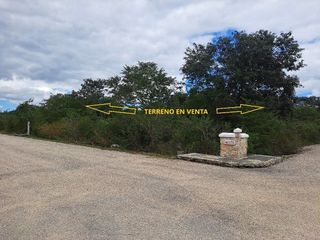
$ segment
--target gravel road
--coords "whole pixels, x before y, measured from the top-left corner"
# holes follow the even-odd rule
[[[228,240],[241,239],[274,239],[307,240],[320,239],[320,145],[315,145],[307,148],[300,154],[290,158],[286,161],[272,167],[261,169],[235,169],[129,153],[96,149],[88,147],[10,136],[0,134],[0,240],[23,239],[77,240],[88,239],[204,239],[224,239]]]

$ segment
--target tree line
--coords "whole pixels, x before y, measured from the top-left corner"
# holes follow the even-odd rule
[[[218,133],[222,131],[230,131],[235,127],[242,127],[249,135],[249,151],[264,154],[287,154],[296,152],[301,146],[320,142],[320,101],[319,97],[301,98],[295,97],[295,88],[301,86],[299,79],[294,73],[305,66],[302,57],[302,49],[290,32],[277,34],[265,30],[252,33],[234,31],[230,36],[222,36],[206,44],[194,44],[185,50],[184,63],[180,70],[183,76],[183,82],[178,82],[175,78],[168,75],[165,70],[153,62],[140,62],[132,66],[124,66],[120,74],[106,79],[84,79],[79,90],[75,90],[68,94],[56,94],[45,100],[39,105],[34,105],[30,100],[19,105],[15,111],[0,113],[0,131],[12,133],[24,133],[27,120],[32,122],[32,134],[39,137],[108,147],[115,143],[126,149],[175,155],[176,151],[214,153],[219,151]],[[149,108],[204,108],[209,110],[209,116],[147,116],[140,113],[134,116],[106,115],[85,109],[86,104],[110,102],[116,105],[134,106],[140,109]],[[264,111],[241,116],[236,115],[222,116],[215,114],[215,107],[236,106],[242,103],[266,106]]]

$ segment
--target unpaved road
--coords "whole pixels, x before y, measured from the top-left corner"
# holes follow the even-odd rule
[[[207,239],[291,239],[320,239],[320,145],[312,146],[301,154],[275,166],[263,169],[235,169],[153,157],[137,154],[125,153],[4,135],[0,135],[0,240],[23,239],[37,240],[46,239],[72,239],[76,240],[89,239]]]

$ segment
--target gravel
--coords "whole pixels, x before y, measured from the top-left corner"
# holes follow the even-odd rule
[[[302,152],[277,165],[261,169],[236,169],[136,154],[105,150],[75,145],[4,135],[0,135],[0,240],[20,239],[78,239],[228,239],[291,239],[319,239],[320,231],[320,145],[309,146]]]

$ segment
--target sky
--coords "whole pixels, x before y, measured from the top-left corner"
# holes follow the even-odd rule
[[[74,89],[78,89],[83,78],[107,78],[119,73],[124,65],[132,65],[140,61],[153,61],[157,63],[178,80],[182,80],[181,69],[185,49],[193,43],[207,43],[214,37],[235,30],[244,30],[251,33],[263,28],[276,33],[292,31],[295,38],[304,49],[303,57],[307,66],[297,73],[304,88],[297,89],[297,94],[301,96],[320,95],[320,0],[262,0],[220,0],[113,0],[66,0],[62,1],[56,0],[0,0],[0,111],[13,109],[16,105],[31,98],[37,103],[55,93],[67,93]]]

